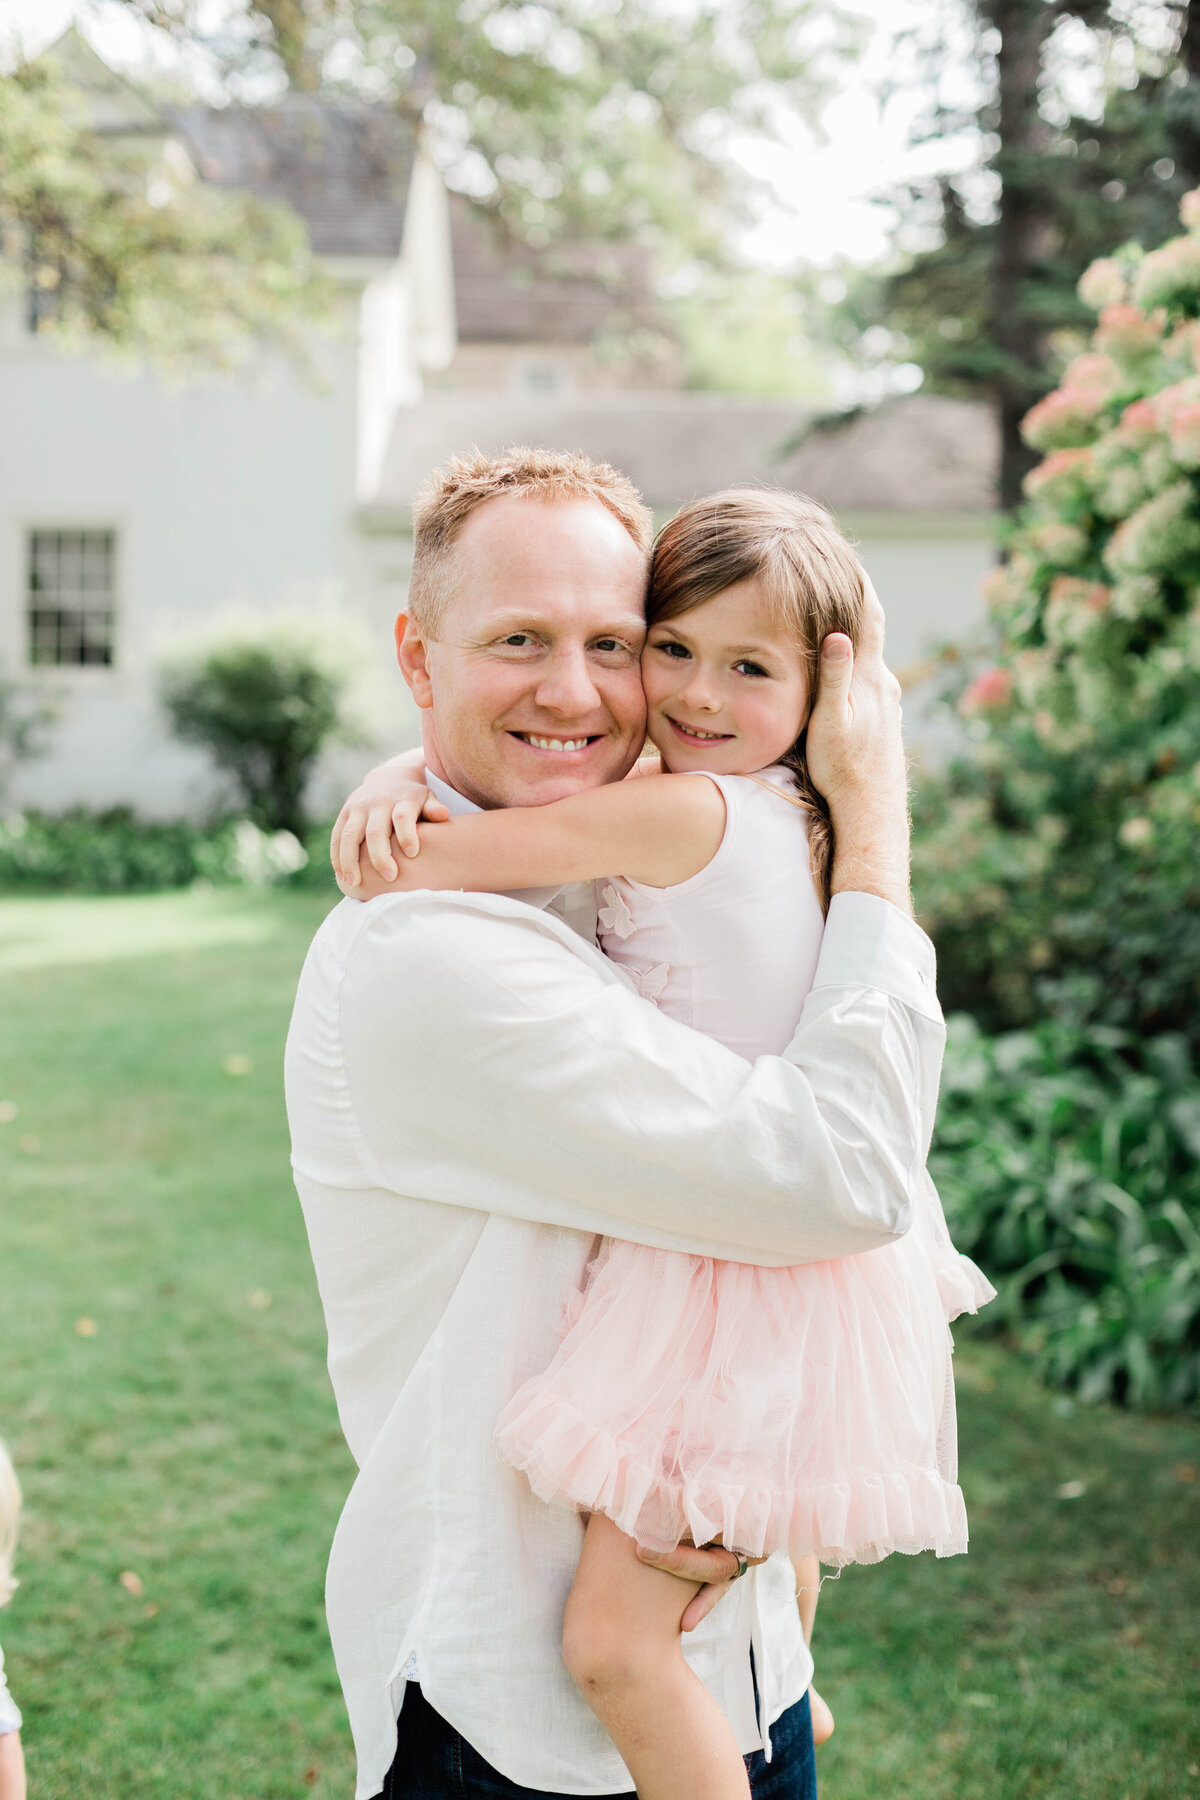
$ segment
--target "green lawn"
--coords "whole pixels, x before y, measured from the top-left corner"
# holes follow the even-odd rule
[[[297,968],[324,904],[308,895],[213,892],[90,901],[0,900],[0,1102],[0,1174],[6,1216],[0,1277],[0,1421],[27,1488],[21,1588],[0,1625],[14,1691],[24,1707],[33,1800],[257,1800],[352,1793],[352,1756],[324,1628],[321,1594],[326,1549],[351,1473],[325,1377],[320,1313],[287,1163],[279,1059]],[[826,1586],[818,1635],[823,1688],[838,1716],[838,1734],[821,1756],[827,1800],[1176,1800],[1200,1792],[1198,1440],[1195,1424],[1069,1410],[999,1351],[974,1345],[959,1353],[964,1479],[975,1532],[973,1556],[946,1564],[901,1559]]]

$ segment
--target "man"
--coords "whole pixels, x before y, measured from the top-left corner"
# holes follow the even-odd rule
[[[831,905],[816,982],[789,1051],[751,1066],[645,1004],[596,949],[590,895],[403,894],[337,908],[317,935],[302,978],[287,1055],[293,1159],[330,1332],[330,1367],[345,1432],[360,1472],[337,1530],[327,1583],[330,1626],[359,1756],[359,1800],[378,1795],[628,1795],[629,1774],[568,1677],[560,1655],[561,1616],[582,1538],[577,1516],[539,1503],[494,1447],[495,1415],[520,1383],[550,1360],[566,1298],[577,1288],[598,1234],[770,1266],[860,1252],[902,1234],[931,1127],[942,1041],[930,945],[909,916],[907,815],[897,687],[882,665],[880,621],[870,616],[857,668],[845,637],[827,641],[809,739],[810,769],[829,801],[838,838]],[[520,451],[450,465],[416,508],[410,613],[398,622],[399,661],[421,711],[427,778],[448,809],[541,803],[624,776],[641,747],[644,716],[638,667],[649,519],[628,482],[582,458]],[[726,1551],[683,1548],[659,1562],[665,1573],[709,1584],[689,1609],[688,1659],[725,1711],[751,1763],[756,1795],[798,1800],[816,1793],[806,1699],[812,1664],[798,1623],[791,1568],[777,1557],[748,1574]]]

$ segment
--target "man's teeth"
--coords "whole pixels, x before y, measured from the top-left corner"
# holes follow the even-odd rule
[[[569,752],[586,748],[589,742],[589,738],[561,740],[554,738],[545,738],[527,734],[522,734],[526,742],[540,749],[558,752]]]

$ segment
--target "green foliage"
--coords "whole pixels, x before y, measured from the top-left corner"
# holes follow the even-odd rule
[[[969,752],[944,777],[925,781],[917,795],[916,881],[920,905],[939,942],[944,992],[992,1029],[1027,1025],[1046,1009],[1063,1020],[1112,1026],[1144,1037],[1174,1030],[1200,1047],[1200,865],[1195,849],[1200,813],[1200,214],[1200,198],[1183,202],[1189,231],[1155,252],[1096,263],[1080,284],[1085,302],[1102,309],[1092,345],[1025,421],[1028,441],[1050,455],[1027,479],[1028,502],[1011,537],[1008,562],[989,579],[994,660],[968,683],[956,670],[957,705],[971,735]]]
[[[309,361],[305,330],[330,318],[331,289],[315,271],[303,224],[285,208],[224,191],[184,174],[165,154],[163,140],[107,136],[90,126],[87,96],[62,79],[48,58],[13,69],[0,82],[0,241],[6,253],[0,276],[28,287],[36,298],[36,328],[69,348],[96,342],[125,357],[142,358],[169,372],[236,365],[263,343],[280,343],[301,363]]]
[[[31,810],[0,820],[0,890],[110,894],[185,887],[195,883],[266,885],[274,882],[330,888],[326,835],[315,831],[305,845],[289,832],[266,833],[249,821],[228,819],[205,825],[188,820],[141,820],[126,806],[96,812],[78,807],[58,816]]]
[[[162,703],[175,733],[184,741],[202,746],[233,781],[251,818],[264,829],[289,831],[304,836],[303,796],[309,775],[323,746],[344,730],[340,707],[347,678],[314,646],[280,636],[221,642],[164,670],[161,686]]]
[[[860,342],[872,329],[892,334],[892,354],[918,362],[935,390],[980,395],[996,403],[1003,427],[1001,505],[1018,503],[1020,476],[1029,465],[1017,432],[1018,418],[1051,387],[1089,322],[1075,286],[1092,259],[1120,241],[1157,242],[1171,229],[1181,195],[1200,180],[1200,16],[1183,1],[1137,9],[1103,0],[971,0],[964,42],[959,9],[937,6],[909,36],[907,63],[911,84],[927,96],[914,139],[974,143],[977,153],[965,169],[921,179],[897,195],[897,257],[891,269],[856,279],[842,312],[842,336]],[[952,90],[945,78],[948,40],[960,66]]]
[[[998,1308],[1054,1385],[1076,1389],[1082,1399],[1116,1398],[1139,1407],[1200,1409],[1200,1086],[1182,1037],[1163,1036],[1138,1044],[1121,1032],[1096,1028],[1084,1035],[1058,1023],[989,1039],[965,1015],[952,1019],[932,1166],[957,1245],[981,1263],[1002,1289]]]
[[[678,330],[684,357],[686,386],[694,389],[802,399],[826,407],[831,399],[828,372],[818,347],[808,337],[796,297],[783,277],[756,270],[698,272],[697,285],[687,294],[667,303],[667,312]]]
[[[731,132],[771,135],[775,120],[797,106],[808,109],[818,89],[819,61],[850,40],[838,16],[808,0],[696,0],[681,9],[670,0],[629,0],[622,5],[563,0],[517,9],[504,0],[482,0],[469,7],[443,0],[416,8],[391,0],[259,0],[221,44],[224,75],[232,83],[286,77],[296,88],[388,102],[425,132],[454,184],[490,202],[514,234],[541,245],[560,235],[642,240],[719,257],[730,217],[740,208],[746,177],[732,179],[727,147]],[[215,44],[201,0],[123,0],[138,15],[211,51]]]

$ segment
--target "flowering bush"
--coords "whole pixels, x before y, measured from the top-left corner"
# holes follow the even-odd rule
[[[1050,1013],[1077,1023],[1125,1029],[1134,1048],[1141,1036],[1179,1030],[1200,1051],[1200,429],[1200,190],[1182,203],[1186,233],[1146,257],[1125,250],[1092,266],[1080,282],[1081,297],[1100,312],[1093,347],[1070,364],[1059,388],[1036,406],[1025,421],[1028,440],[1048,453],[1026,481],[1027,502],[1012,531],[1007,561],[987,579],[991,652],[984,667],[957,671],[955,698],[971,748],[946,778],[928,780],[917,794],[917,888],[921,910],[937,937],[948,999],[994,1029],[1023,1027]]]
[[[1028,441],[1048,454],[1026,481],[1027,502],[1012,528],[1006,561],[987,578],[990,650],[982,666],[954,668],[950,696],[962,719],[969,749],[949,771],[917,788],[914,877],[920,914],[936,938],[944,1000],[977,1021],[952,1049],[933,1159],[958,1236],[1004,1287],[1008,1321],[1051,1378],[1088,1396],[1200,1408],[1200,653],[1200,190],[1181,207],[1187,234],[1144,258],[1125,251],[1090,268],[1080,296],[1100,314],[1093,345],[1026,419]]]

